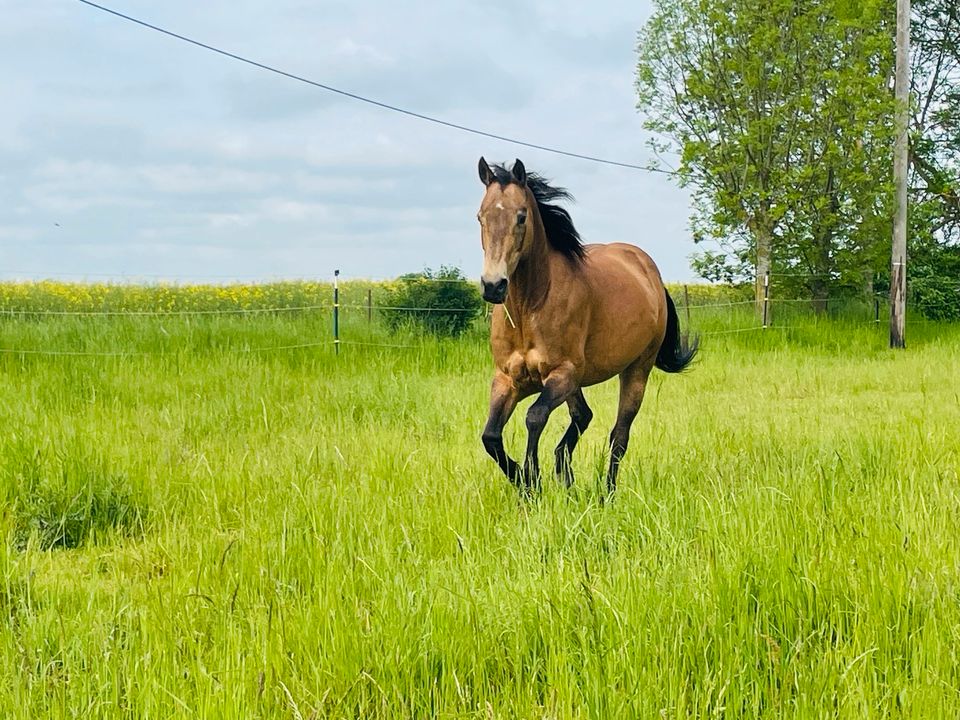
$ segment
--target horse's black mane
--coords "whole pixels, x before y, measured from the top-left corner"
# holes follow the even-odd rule
[[[573,200],[571,193],[564,188],[552,185],[542,176],[533,172],[526,172],[526,183],[536,200],[548,241],[554,249],[575,260],[581,260],[584,255],[584,248],[580,237],[567,210],[550,202],[558,200]],[[503,186],[516,181],[511,172],[502,165],[490,165],[496,181]]]

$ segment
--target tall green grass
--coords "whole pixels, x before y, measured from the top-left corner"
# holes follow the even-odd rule
[[[774,314],[774,329],[705,336],[700,361],[683,377],[655,373],[626,457],[617,498],[604,504],[600,488],[616,401],[615,382],[586,391],[596,416],[574,457],[577,485],[568,492],[549,480],[539,500],[522,500],[480,446],[491,367],[482,327],[458,342],[386,333],[361,310],[344,312],[342,338],[404,347],[345,345],[335,355],[326,312],[244,317],[16,317],[0,319],[0,348],[74,352],[123,351],[119,356],[0,354],[0,717],[336,717],[609,718],[954,717],[960,714],[960,483],[959,330],[931,323],[909,328],[907,352],[892,353],[866,310],[843,319]],[[704,333],[753,326],[753,312],[730,309],[692,318]],[[568,421],[560,409],[542,441],[546,459]],[[522,407],[507,431],[507,445],[517,455],[524,443]]]

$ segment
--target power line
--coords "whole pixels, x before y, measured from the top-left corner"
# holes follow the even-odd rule
[[[277,284],[311,282],[329,282],[325,280],[317,280],[315,276],[302,275],[298,276],[274,274],[270,275],[216,274],[196,275],[177,273],[121,272],[83,272],[65,271],[7,270],[0,269],[0,282],[41,282],[49,280],[60,282],[73,282],[60,280],[61,277],[74,278],[102,278],[121,281],[156,280],[178,283],[183,280],[194,280],[201,284]],[[411,279],[416,282],[443,283],[460,283],[479,284],[479,278],[431,278],[418,276]],[[402,280],[404,276],[396,277],[372,278],[359,276],[345,279],[351,283],[382,283]],[[213,283],[217,280],[226,280],[228,283]]]
[[[20,309],[12,307],[0,308],[0,317],[9,316],[31,316],[42,317],[46,316],[63,317],[167,317],[190,316],[235,315],[276,314],[288,312],[293,313],[326,309],[330,309],[334,306],[330,303],[317,305],[290,306],[255,308],[233,308],[194,310],[76,310]]]
[[[676,171],[601,158],[594,156],[573,152],[521,140],[462,125],[406,109],[312,80],[301,76],[216,47],[136,18],[88,0],[77,0],[82,4],[143,27],[223,56],[308,85],[355,100],[431,123],[488,138],[560,155],[602,164],[670,175],[679,175]]]
[[[88,350],[52,350],[32,348],[28,349],[21,349],[2,347],[0,351],[0,355],[41,356],[48,356],[118,358],[171,356],[177,354],[177,350],[147,351],[143,350],[108,351]],[[334,340],[283,345],[251,347],[231,347],[227,346],[211,348],[211,350],[220,352],[244,354],[260,352],[305,349],[334,345]],[[402,347],[394,345],[376,345],[380,347]],[[372,345],[368,343],[350,343]]]
[[[154,310],[67,310],[19,308],[14,306],[0,307],[0,318],[40,317],[104,318],[145,318],[154,317],[158,318],[263,315],[290,313],[303,313],[321,310],[331,310],[336,306],[331,303],[318,304],[243,308],[239,307],[214,309]],[[394,311],[452,313],[479,313],[479,308],[451,307],[402,306],[372,304],[342,304],[337,305],[341,310]],[[700,303],[678,306],[692,310],[722,309],[756,304],[754,300],[732,302]],[[814,299],[808,298],[789,299],[769,298],[770,305],[777,304],[811,303]],[[852,298],[817,298],[821,302],[841,302]],[[943,303],[939,306],[944,306],[950,303]]]

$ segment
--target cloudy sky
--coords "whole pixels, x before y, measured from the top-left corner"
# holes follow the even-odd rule
[[[232,61],[106,15],[74,0],[0,0],[4,21],[0,27],[0,105],[0,277],[221,279],[326,278],[338,267],[346,277],[383,277],[451,263],[478,277],[481,257],[475,214],[483,191],[475,172],[478,157],[502,161],[515,159],[568,187],[578,199],[571,213],[586,242],[629,241],[649,250],[668,280],[689,279],[688,197],[663,176],[575,160],[446,129],[374,108]],[[643,164],[650,158],[633,91],[635,35],[650,12],[649,0],[430,1],[380,0],[165,0],[100,0],[117,10],[311,79],[464,125],[577,152]]]

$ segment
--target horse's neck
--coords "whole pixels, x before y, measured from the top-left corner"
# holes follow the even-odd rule
[[[551,249],[538,217],[533,240],[529,249],[520,260],[508,287],[508,298],[513,301],[508,309],[511,313],[515,310],[521,315],[541,307],[547,299],[551,280]]]

